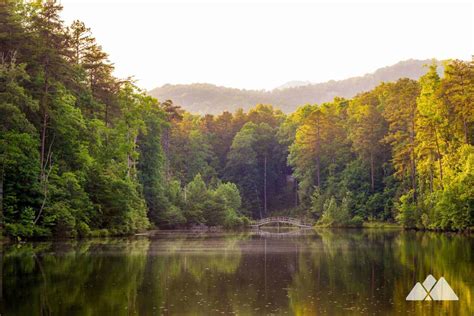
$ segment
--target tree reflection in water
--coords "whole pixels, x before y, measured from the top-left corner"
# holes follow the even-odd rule
[[[305,315],[326,314],[431,314],[446,313],[460,315],[474,315],[473,298],[473,237],[469,236],[430,233],[376,230],[328,230],[278,237],[251,233],[233,234],[162,234],[149,238],[95,240],[62,242],[31,243],[4,245],[1,255],[2,285],[0,313],[9,315],[58,314],[76,315],[109,314],[125,315],[137,313],[142,315],[163,314],[238,314],[242,315],[283,314]],[[417,281],[422,281],[429,273],[437,278],[444,276],[461,299],[456,302],[406,302],[405,297]]]

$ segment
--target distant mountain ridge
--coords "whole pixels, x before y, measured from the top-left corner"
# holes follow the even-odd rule
[[[308,81],[302,81],[294,80],[296,81],[292,81],[286,82],[286,83],[275,88],[275,90],[281,90],[285,89],[298,87],[303,86],[305,86],[313,84],[312,82]]]
[[[370,90],[382,82],[392,82],[402,78],[419,79],[427,70],[425,65],[430,64],[433,60],[417,60],[411,59],[381,68],[372,73],[337,81],[333,80],[326,82],[313,84],[302,81],[292,81],[271,91],[259,90],[250,90],[221,87],[212,84],[202,83],[173,85],[169,84],[150,90],[149,94],[161,100],[171,99],[176,104],[180,105],[189,112],[199,114],[219,114],[224,111],[232,112],[239,108],[246,110],[259,103],[271,104],[287,113],[294,111],[298,106],[309,103],[320,103],[332,101],[336,96],[350,98],[361,92]]]

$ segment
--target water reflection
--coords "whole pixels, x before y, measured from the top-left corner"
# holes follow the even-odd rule
[[[161,234],[151,238],[143,237],[132,239],[92,240],[79,242],[29,243],[4,246],[1,253],[2,285],[0,314],[11,315],[55,314],[66,315],[125,315],[134,314],[149,315],[162,314],[197,315],[230,314],[249,315],[278,314],[301,315],[330,314],[439,314],[474,315],[473,296],[473,238],[468,236],[377,230],[322,230],[276,237],[274,233],[210,234]],[[456,302],[406,302],[405,297],[417,281],[423,281],[427,274],[432,274],[437,278],[444,276],[461,299]]]

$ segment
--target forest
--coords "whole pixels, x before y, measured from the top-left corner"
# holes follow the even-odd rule
[[[155,227],[164,229],[202,226],[243,227],[251,220],[274,214],[282,214],[309,219],[324,227],[357,227],[368,221],[396,222],[406,228],[462,231],[474,226],[474,64],[468,61],[448,60],[443,63],[444,72],[439,76],[437,62],[427,65],[425,74],[418,80],[402,78],[395,82],[383,83],[350,99],[336,97],[332,102],[300,105],[296,111],[288,115],[270,104],[258,104],[247,111],[224,112],[218,115],[197,115],[186,111],[171,100],[157,100],[138,87],[131,78],[124,79],[113,77],[114,66],[87,26],[78,20],[67,26],[60,19],[61,6],[54,1],[40,2],[11,1],[0,6],[0,213],[3,234],[20,238],[43,237],[81,237],[130,234]]]

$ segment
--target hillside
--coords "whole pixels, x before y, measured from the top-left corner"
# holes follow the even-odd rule
[[[297,86],[281,89],[284,85],[271,91],[257,90],[250,90],[221,87],[205,83],[169,85],[169,84],[150,90],[149,94],[161,100],[170,99],[192,113],[207,114],[205,113],[216,114],[226,110],[231,112],[239,108],[248,109],[259,103],[272,104],[287,113],[294,111],[299,105],[310,103],[319,103],[331,101],[334,97],[339,96],[349,98],[355,96],[357,93],[370,90],[382,82],[396,81],[400,78],[406,77],[412,79],[417,79],[427,71],[424,65],[429,64],[431,60],[416,60],[410,59],[387,67],[381,68],[372,73],[337,81],[333,80],[327,82]]]

